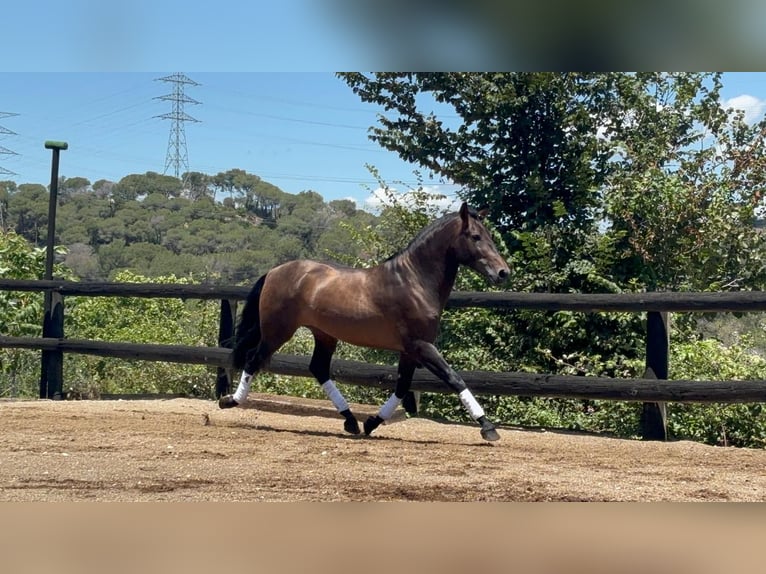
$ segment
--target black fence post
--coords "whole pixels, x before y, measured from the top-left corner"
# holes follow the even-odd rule
[[[664,381],[668,378],[669,360],[669,343],[668,312],[647,312],[646,358],[646,372],[643,378],[656,378]],[[665,402],[643,403],[640,423],[643,440],[667,440],[667,427],[666,406]]]
[[[219,347],[228,348],[233,348],[234,327],[237,307],[237,300],[221,299],[218,341]],[[229,393],[231,388],[231,381],[233,372],[231,368],[218,367],[217,373],[215,397],[218,398]]]
[[[63,351],[42,351],[40,393],[40,398],[57,399],[64,399],[63,388]],[[64,303],[62,295],[55,291],[46,291],[45,296],[45,312],[43,326],[43,337],[60,339],[64,337]]]
[[[45,148],[52,150],[51,180],[49,198],[48,228],[46,248],[46,258],[44,279],[50,281],[53,277],[53,273],[55,241],[55,227],[58,187],[59,155],[61,150],[66,150],[68,146],[67,142],[53,141],[45,141]],[[63,353],[59,351],[43,351],[41,361],[40,398],[59,399],[63,398]],[[63,338],[63,323],[64,319],[63,298],[60,293],[50,290],[45,292],[44,303],[43,338]]]

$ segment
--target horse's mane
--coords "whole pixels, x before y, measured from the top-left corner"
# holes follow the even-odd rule
[[[420,245],[430,240],[433,235],[455,219],[460,216],[458,212],[453,212],[444,215],[425,226],[410,242],[405,248],[389,257],[386,261],[389,261],[409,252],[416,250]],[[478,218],[478,213],[474,209],[469,207],[469,213],[471,217]]]

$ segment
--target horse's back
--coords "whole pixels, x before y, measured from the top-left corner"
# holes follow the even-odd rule
[[[401,344],[396,325],[391,316],[393,301],[389,301],[376,284],[373,276],[369,271],[309,260],[294,260],[274,268],[267,275],[261,302],[261,312],[275,321],[318,329],[338,339],[354,344],[400,350]]]
[[[267,274],[266,285],[271,293],[300,307],[321,308],[343,308],[349,305],[370,304],[368,299],[371,292],[368,273],[364,270],[304,259],[291,261],[274,268]]]
[[[292,293],[296,294],[307,293],[319,289],[324,285],[337,281],[348,281],[352,279],[358,282],[364,271],[335,264],[303,259],[290,261],[273,268],[267,275],[267,280],[273,288],[281,289],[286,294]]]

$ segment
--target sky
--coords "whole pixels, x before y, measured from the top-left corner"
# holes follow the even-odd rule
[[[361,204],[378,185],[365,164],[376,166],[385,182],[398,189],[417,186],[416,166],[406,163],[368,139],[368,128],[375,124],[379,107],[362,103],[352,90],[331,72],[221,73],[188,72],[184,75],[200,85],[184,84],[185,96],[201,103],[184,105],[184,112],[198,121],[183,122],[189,170],[213,175],[233,168],[244,169],[292,194],[309,189],[320,193],[327,200],[350,198]],[[19,114],[0,118],[0,126],[16,134],[0,135],[0,145],[18,155],[0,154],[0,166],[16,175],[0,177],[20,183],[51,183],[51,152],[43,147],[46,140],[67,141],[68,149],[61,152],[59,174],[64,176],[117,181],[126,175],[151,171],[165,173],[173,121],[158,116],[172,112],[172,102],[157,98],[172,94],[175,84],[160,80],[176,72],[134,73],[0,73],[0,112]],[[440,182],[425,178],[424,184],[434,185]],[[166,173],[174,175],[174,165],[169,165]],[[171,158],[175,153],[175,146],[170,146]]]
[[[368,140],[368,127],[375,125],[380,108],[363,102],[333,72],[185,72],[186,77],[200,85],[185,84],[185,95],[201,103],[185,105],[185,112],[199,122],[184,122],[189,169],[213,175],[233,168],[244,169],[292,194],[311,189],[321,194],[325,200],[352,199],[361,207],[375,206],[372,194],[379,184],[365,165],[375,166],[383,180],[400,192],[418,185],[418,172],[427,189],[453,197],[456,187],[428,177],[428,173]],[[59,175],[88,178],[92,183],[100,179],[116,181],[127,175],[152,171],[174,175],[174,166],[166,166],[173,121],[158,117],[171,111],[171,102],[159,98],[172,93],[174,84],[160,80],[176,72],[0,72],[0,112],[13,115],[0,116],[0,133],[0,146],[15,153],[0,153],[0,167],[16,175],[0,175],[19,183],[51,183],[51,152],[43,147],[46,140],[64,140],[70,147],[61,153]],[[766,73],[725,73],[723,97],[730,104],[745,110],[750,121],[760,119],[766,110]]]

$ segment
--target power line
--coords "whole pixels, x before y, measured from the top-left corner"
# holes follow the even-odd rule
[[[163,173],[167,174],[169,168],[173,166],[175,178],[179,178],[181,174],[189,172],[188,156],[184,122],[190,121],[197,122],[200,121],[185,113],[184,104],[199,104],[201,103],[185,95],[185,85],[197,86],[201,85],[181,73],[176,73],[172,75],[155,79],[173,84],[173,93],[154,98],[172,102],[172,112],[155,117],[172,120],[166,155],[165,167]]]
[[[310,120],[299,118],[270,114],[255,112],[248,110],[239,110],[228,107],[218,106],[211,106],[214,108],[223,111],[229,112],[240,115],[245,115],[289,122],[329,127],[355,130],[362,131],[367,131],[368,127],[364,126],[322,121]]]
[[[7,155],[19,155],[14,151],[9,149],[2,146],[0,146],[0,154]],[[0,166],[0,175],[7,176],[14,176],[19,175],[5,168]],[[17,135],[16,133],[0,125],[0,134],[5,135]],[[7,112],[0,112],[0,118],[3,118],[16,116],[19,114]]]

